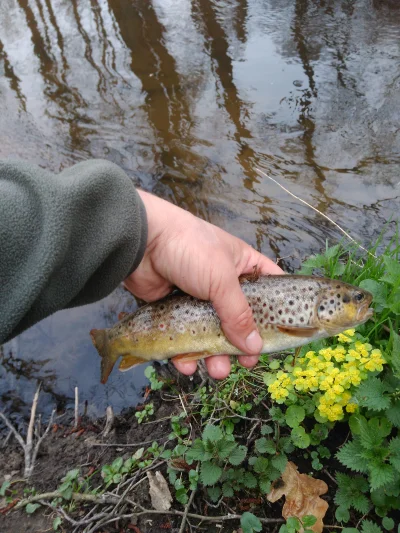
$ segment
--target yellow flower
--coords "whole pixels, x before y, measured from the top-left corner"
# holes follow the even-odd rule
[[[357,404],[353,403],[348,403],[346,406],[346,411],[350,413],[354,413],[357,409],[358,408]]]
[[[344,333],[341,333],[337,336],[340,343],[341,342],[350,343],[354,340],[349,336],[347,335],[343,332]]]

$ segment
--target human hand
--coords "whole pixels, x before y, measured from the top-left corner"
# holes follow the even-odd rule
[[[282,274],[283,272],[277,265],[240,239],[170,203],[143,191],[138,191],[146,208],[148,223],[148,238],[145,254],[139,266],[125,281],[125,287],[136,296],[146,301],[153,301],[161,298],[168,294],[174,286],[195,297],[211,301],[221,321],[223,330],[230,342],[249,355],[238,357],[240,364],[251,369],[256,363],[262,347],[262,341],[253,318],[251,309],[240,287],[238,278],[241,274],[252,273],[256,264],[261,274]],[[230,373],[230,358],[226,355],[208,357],[205,360],[210,377],[221,380]],[[174,362],[176,368],[185,375],[192,375],[196,369],[196,361],[189,362]]]

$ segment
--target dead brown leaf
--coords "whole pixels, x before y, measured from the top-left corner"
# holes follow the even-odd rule
[[[310,529],[316,533],[322,533],[324,525],[323,520],[328,508],[328,503],[319,497],[328,491],[328,486],[324,481],[316,479],[308,475],[299,473],[296,465],[292,462],[288,462],[285,470],[280,479],[276,481],[267,498],[271,502],[275,502],[285,495],[286,500],[282,512],[283,518],[296,517],[300,519],[307,515],[313,515],[317,518],[317,522]]]
[[[167,483],[160,471],[156,471],[155,474],[149,470],[147,473],[150,488],[149,491],[153,508],[159,511],[166,511],[170,509],[173,499]]]

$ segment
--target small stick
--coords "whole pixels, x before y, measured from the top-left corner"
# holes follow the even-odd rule
[[[361,249],[366,252],[371,256],[376,258],[376,256],[361,245],[348,233],[340,226],[329,217],[313,206],[304,200],[295,195],[273,178],[265,173],[261,169],[255,168],[256,171],[269,179],[290,195],[310,208],[326,219],[341,231],[349,240],[353,242]]]
[[[33,435],[34,425],[36,418],[36,412],[39,396],[41,385],[39,383],[34,396],[31,409],[31,413],[29,425],[27,434],[26,443],[24,447],[25,455],[25,472],[24,477],[30,477],[31,469],[31,462],[33,442]]]
[[[107,437],[113,428],[115,418],[112,406],[108,406],[106,410],[106,422],[105,427],[103,431],[103,437]]]
[[[188,502],[185,508],[185,510],[182,519],[180,528],[178,533],[184,533],[185,525],[186,523],[189,510],[190,507],[193,501],[196,492],[196,488],[195,490],[192,490],[192,492]]]
[[[77,429],[79,424],[79,397],[78,388],[76,385],[75,390],[75,419],[74,428]]]

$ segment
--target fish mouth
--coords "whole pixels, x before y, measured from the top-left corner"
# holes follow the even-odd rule
[[[361,324],[362,323],[366,322],[368,320],[373,317],[374,312],[374,308],[369,308],[369,302],[362,306],[361,306],[357,314],[357,320],[359,320]]]

